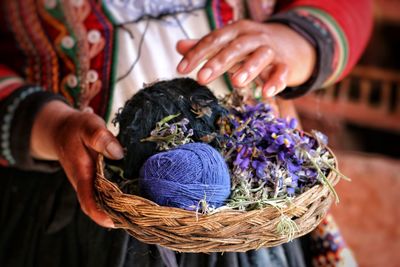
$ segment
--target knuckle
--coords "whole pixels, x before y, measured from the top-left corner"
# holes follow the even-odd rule
[[[192,50],[190,50],[185,54],[185,58],[190,61],[191,60],[193,59],[196,53]]]
[[[218,38],[215,33],[211,33],[213,34],[210,34],[204,37],[203,41],[205,45],[215,45],[217,43],[218,39]]]
[[[93,147],[101,147],[105,145],[111,139],[108,131],[104,128],[97,128],[93,133],[91,138],[90,143]]]
[[[264,46],[259,47],[258,51],[264,56],[267,58],[272,57],[276,56],[275,55],[275,53],[273,49],[272,49],[268,46],[264,45]]]
[[[244,19],[242,19],[240,20],[235,23],[238,27],[242,28],[246,28],[250,26],[251,23],[250,20]]]
[[[235,54],[235,52],[230,50],[226,50],[222,52],[221,51],[220,56],[219,54],[217,58],[216,56],[215,63],[218,65],[224,65],[228,63],[234,58]]]
[[[268,34],[266,33],[261,32],[258,36],[259,40],[261,40],[262,43],[265,44],[265,45],[270,43],[270,38]]]
[[[230,46],[232,49],[237,51],[238,50],[242,50],[244,46],[245,42],[244,43],[245,39],[244,41],[245,38],[243,37],[241,37],[237,39],[232,42]]]
[[[212,69],[214,72],[217,71],[222,68],[222,67],[226,61],[220,56],[219,56],[210,60],[206,63],[204,67],[206,67]]]

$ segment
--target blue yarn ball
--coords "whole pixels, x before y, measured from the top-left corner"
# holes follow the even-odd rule
[[[140,172],[139,186],[142,194],[156,203],[163,206],[176,207],[189,210],[194,210],[199,205],[199,201],[205,199],[208,205],[216,207],[223,206],[230,193],[231,182],[228,168],[223,158],[218,151],[209,145],[204,143],[189,143],[171,150],[153,155],[144,164]]]

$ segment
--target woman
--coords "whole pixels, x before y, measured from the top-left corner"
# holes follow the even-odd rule
[[[271,249],[263,249],[256,252],[215,254],[178,254],[172,258],[169,251],[141,243],[119,230],[105,230],[114,227],[112,221],[97,207],[93,197],[94,160],[99,152],[112,159],[121,159],[125,154],[114,135],[117,131],[110,122],[116,112],[143,84],[184,75],[192,75],[202,84],[207,84],[217,94],[223,94],[234,88],[256,98],[273,96],[294,97],[340,80],[354,65],[365,45],[371,28],[371,4],[367,1],[343,1],[326,2],[307,0],[287,1],[248,1],[230,0],[208,1],[203,0],[157,1],[76,0],[64,1],[49,0],[39,1],[28,0],[6,1],[2,3],[3,18],[2,43],[0,75],[0,116],[1,126],[0,171],[2,179],[1,244],[1,266],[95,266],[157,266],[178,264],[184,266],[264,266],[271,264],[278,266],[303,266],[314,259],[305,258],[299,241]],[[319,260],[340,263],[345,244],[336,244],[336,253],[324,251]]]

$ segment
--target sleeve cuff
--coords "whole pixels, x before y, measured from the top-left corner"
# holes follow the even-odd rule
[[[56,100],[65,102],[64,98],[58,95],[45,91],[40,86],[23,86],[14,92],[1,103],[0,108],[0,134],[1,145],[0,150],[1,158],[6,161],[8,166],[25,170],[29,170],[49,172],[58,170],[60,168],[58,162],[36,160],[30,156],[30,137],[34,119],[43,106],[50,101]]]
[[[296,31],[311,43],[316,48],[317,56],[317,62],[313,73],[309,80],[302,85],[294,87],[288,87],[278,95],[284,98],[291,98],[303,95],[312,90],[321,88],[325,82],[331,75],[334,70],[333,62],[334,57],[335,41],[329,30],[327,30],[324,24],[318,19],[308,13],[301,12],[297,10],[291,10],[271,16],[266,22],[275,22],[284,24]]]

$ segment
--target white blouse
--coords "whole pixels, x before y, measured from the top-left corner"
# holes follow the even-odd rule
[[[205,9],[205,0],[159,1],[105,0],[105,6],[113,17],[114,23],[118,25],[116,29],[118,38],[117,43],[118,55],[116,71],[116,82],[113,92],[111,114],[115,114],[124,104],[130,98],[145,85],[159,80],[170,79],[183,76],[178,74],[176,68],[182,57],[176,50],[176,43],[182,39],[199,39],[211,31]],[[218,96],[225,94],[229,91],[224,79],[220,78],[208,85],[211,90]],[[108,127],[115,135],[118,131],[111,122],[115,115],[112,115],[107,123]],[[197,71],[193,71],[188,77],[196,78]],[[166,2],[170,4],[162,6]]]

